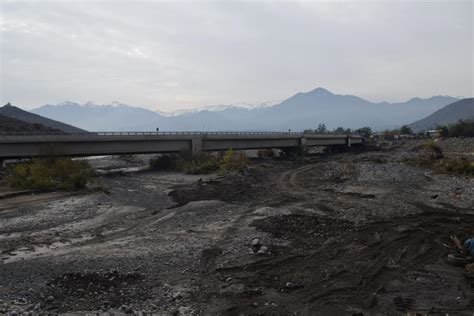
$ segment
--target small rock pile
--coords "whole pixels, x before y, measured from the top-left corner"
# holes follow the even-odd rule
[[[253,238],[250,245],[249,252],[250,254],[263,255],[267,254],[269,252],[269,248],[268,247],[261,244],[259,239],[257,238]]]

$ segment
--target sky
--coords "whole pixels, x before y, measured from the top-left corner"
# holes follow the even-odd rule
[[[413,97],[429,97],[435,95],[469,97],[474,95],[474,50],[473,29],[474,1],[347,1],[343,2],[289,1],[87,1],[38,1],[0,0],[0,103],[8,102],[24,108],[33,108],[46,104],[53,104],[68,100],[82,103],[90,101],[105,105],[114,101],[156,110],[168,111],[213,105],[245,102],[258,104],[266,101],[283,100],[297,93],[323,87],[335,93],[356,95],[375,102],[386,101],[393,102],[404,101]]]

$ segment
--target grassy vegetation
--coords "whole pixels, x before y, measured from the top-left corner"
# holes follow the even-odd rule
[[[190,153],[172,154],[164,154],[150,159],[149,164],[152,169],[159,170],[178,171],[190,174],[207,174],[219,171],[220,173],[237,172],[246,168],[249,163],[248,157],[243,153],[230,149],[223,154],[218,155],[207,153],[202,153],[196,156],[192,156]]]
[[[450,173],[462,175],[467,176],[474,176],[474,161],[470,161],[465,157],[457,157],[453,158],[449,157],[444,157],[442,150],[437,144],[432,141],[428,141],[423,148],[422,154],[414,158],[407,159],[406,162],[412,165],[431,168],[437,172],[444,173]]]
[[[75,190],[84,188],[92,176],[92,172],[89,164],[85,161],[77,160],[73,160],[69,158],[42,158],[40,159],[34,159],[28,162],[16,164],[9,172],[8,179],[9,184],[13,187],[19,189],[54,190],[52,189],[69,190]]]

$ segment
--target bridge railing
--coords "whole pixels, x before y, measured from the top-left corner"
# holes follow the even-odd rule
[[[17,136],[28,135],[88,135],[111,136],[132,136],[155,135],[174,135],[178,136],[207,135],[301,135],[304,133],[298,132],[277,132],[279,131],[272,132],[264,131],[260,132],[248,131],[214,131],[210,132],[192,131],[160,131],[156,132],[152,131],[148,132],[147,131],[143,132],[119,131],[121,132],[79,132],[71,133],[49,132],[0,132],[0,135],[12,136],[19,135]]]
[[[110,136],[154,136],[152,135],[161,136],[195,136],[218,135],[290,135],[302,137],[304,135],[342,135],[340,134],[326,133],[322,134],[297,132],[283,131],[212,131],[208,132],[198,131],[155,131],[143,132],[121,131],[119,132],[83,132],[69,133],[47,132],[36,133],[30,132],[0,132],[0,136],[5,136],[48,135],[87,135]],[[361,135],[355,134],[351,134],[351,137],[358,137]]]
[[[303,135],[299,132],[265,132],[231,131],[214,131],[210,132],[192,131],[178,131],[176,132],[172,131],[168,132],[162,131],[164,132],[94,132],[98,135],[115,136],[138,135],[174,135],[178,136],[182,135],[182,136],[205,135]]]

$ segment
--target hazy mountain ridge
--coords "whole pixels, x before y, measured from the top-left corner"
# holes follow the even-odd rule
[[[26,123],[35,124],[39,124],[47,128],[50,128],[54,130],[58,130],[62,131],[66,133],[79,133],[86,132],[85,130],[63,123],[56,120],[52,119],[20,109],[20,108],[8,104],[0,108],[0,114],[4,116],[12,118]]]
[[[149,121],[156,116],[161,117],[160,115],[153,111],[137,107],[134,107],[123,104],[110,105],[82,104],[67,101],[56,105],[46,105],[31,111],[34,113],[57,120],[70,124],[76,125],[88,130],[95,131],[101,131],[122,130],[133,129],[132,127],[144,121]]]
[[[65,132],[60,130],[48,127],[38,123],[29,123],[21,121],[20,120],[3,115],[0,114],[0,132],[5,133],[51,133],[60,134]]]
[[[455,102],[448,105],[436,111],[430,115],[422,119],[407,125],[415,131],[425,130],[434,128],[440,125],[447,125],[455,123],[461,119],[474,119],[474,98],[467,98]]]
[[[163,131],[196,130],[206,131],[223,130],[302,130],[315,127],[320,123],[325,123],[329,129],[341,126],[348,128],[357,128],[363,126],[369,126],[375,129],[384,129],[397,127],[424,117],[459,99],[447,96],[435,96],[427,99],[413,98],[405,102],[395,103],[382,102],[374,103],[353,95],[339,95],[322,88],[317,88],[311,91],[298,93],[276,105],[259,107],[219,106],[183,112],[175,115],[169,115],[159,112],[121,104],[98,106],[85,106],[70,101],[59,105],[46,105],[33,110],[32,112],[94,131],[107,130],[115,130],[146,131],[159,129]]]

